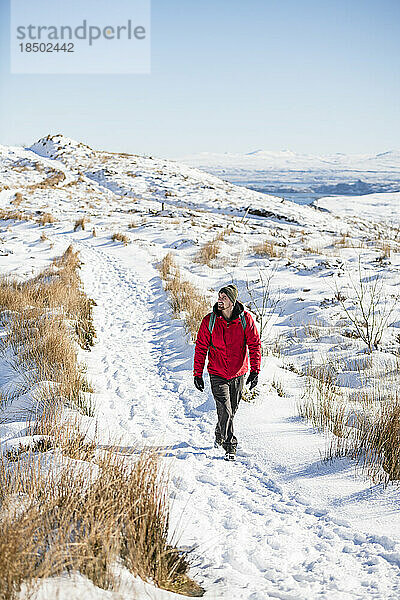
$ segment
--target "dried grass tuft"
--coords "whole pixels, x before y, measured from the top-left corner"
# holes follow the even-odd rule
[[[284,256],[284,253],[281,247],[277,246],[275,242],[271,240],[266,240],[261,243],[254,246],[253,250],[257,255],[266,257],[275,258]]]
[[[49,213],[44,213],[37,219],[37,223],[38,223],[43,226],[45,225],[54,223],[57,220]]]
[[[0,537],[0,600],[15,600],[23,582],[32,590],[39,580],[64,573],[79,572],[103,589],[119,589],[113,566],[117,561],[123,563],[133,574],[171,591],[200,596],[204,591],[187,576],[188,564],[185,553],[170,545],[168,538],[169,511],[168,506],[168,477],[161,467],[158,455],[143,451],[134,463],[112,452],[107,452],[100,459],[79,466],[73,461],[64,460],[59,468],[49,471],[42,460],[32,453],[13,463],[11,470],[7,460],[0,458],[0,491],[2,507],[0,518],[2,533]]]
[[[323,364],[318,367],[310,366],[306,369],[306,383],[305,392],[301,401],[298,405],[298,411],[301,416],[311,422],[314,427],[328,435],[329,443],[325,457],[331,459],[336,457],[347,456],[355,460],[374,483],[387,483],[400,479],[400,398],[394,386],[386,393],[381,395],[379,387],[368,392],[361,389],[345,398],[335,383],[337,373],[332,365]],[[361,374],[363,365],[358,369]]]
[[[173,258],[172,253],[168,253],[161,262],[159,266],[160,273],[162,278],[165,282],[165,289],[171,293],[170,303],[175,317],[180,317],[183,313],[186,332],[190,335],[191,339],[195,340],[199,328],[203,317],[209,310],[209,303],[206,297],[191,283],[182,279],[180,271]]]
[[[33,218],[31,214],[24,212],[16,210],[14,210],[0,209],[0,219],[5,220],[17,220],[21,221],[26,220],[30,220]]]
[[[213,266],[213,262],[217,256],[220,250],[220,242],[223,241],[225,235],[231,231],[229,230],[224,230],[219,234],[209,241],[204,244],[200,249],[195,257],[195,261],[201,264],[206,265],[212,268]]]
[[[85,230],[85,226],[88,222],[88,221],[87,217],[83,217],[75,221],[74,227],[74,231],[76,231],[80,229],[83,230]]]
[[[20,192],[16,192],[14,198],[11,202],[15,207],[17,207],[22,203],[24,199],[21,193]]]
[[[128,243],[129,245],[130,241],[129,237],[124,234],[120,232],[115,232],[117,233],[113,233],[111,237],[112,241],[118,241],[123,243],[125,247]]]

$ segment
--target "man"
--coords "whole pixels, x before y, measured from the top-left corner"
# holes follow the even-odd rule
[[[237,439],[234,434],[233,427],[233,418],[239,404],[243,388],[245,375],[248,370],[247,347],[250,355],[250,374],[246,383],[250,385],[250,390],[257,385],[261,359],[261,344],[259,335],[252,316],[245,310],[243,305],[238,299],[238,291],[235,285],[229,284],[220,289],[218,296],[218,302],[213,306],[213,311],[204,317],[199,329],[196,342],[194,358],[194,384],[201,393],[204,389],[204,381],[202,376],[206,358],[208,353],[208,368],[212,392],[216,403],[218,422],[215,429],[215,447],[222,445],[226,453],[225,460],[234,460],[237,446]]]

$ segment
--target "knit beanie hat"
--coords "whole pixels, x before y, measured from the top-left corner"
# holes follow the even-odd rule
[[[225,293],[231,301],[234,305],[238,297],[238,291],[237,287],[233,284],[229,284],[229,285],[222,287],[219,291],[219,293]]]

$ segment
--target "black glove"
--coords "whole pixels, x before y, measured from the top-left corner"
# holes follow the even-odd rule
[[[194,384],[197,389],[202,392],[203,390],[204,392],[204,382],[203,377],[199,376],[194,376]]]
[[[253,371],[251,372],[250,372],[249,376],[246,382],[247,385],[250,384],[250,388],[248,389],[252,390],[258,383],[258,373]]]

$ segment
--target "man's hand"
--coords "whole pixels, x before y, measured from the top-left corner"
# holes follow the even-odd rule
[[[258,383],[258,373],[253,371],[251,372],[250,372],[249,376],[246,382],[247,385],[250,384],[250,388],[248,389],[252,390]]]
[[[197,389],[202,392],[203,390],[204,392],[204,382],[203,377],[195,376],[194,377],[194,384]]]

